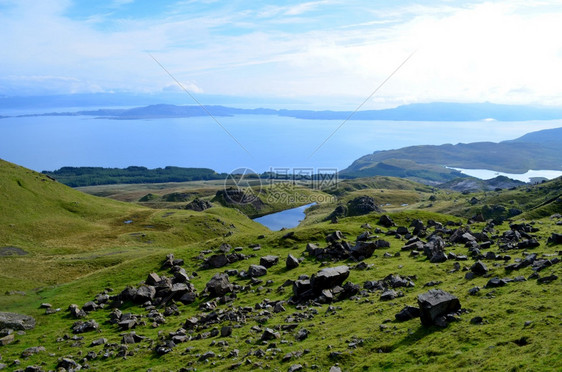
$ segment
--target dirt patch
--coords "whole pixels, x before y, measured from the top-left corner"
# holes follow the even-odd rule
[[[0,257],[5,256],[21,256],[26,255],[29,253],[28,252],[22,249],[17,247],[8,246],[6,247],[0,247]]]

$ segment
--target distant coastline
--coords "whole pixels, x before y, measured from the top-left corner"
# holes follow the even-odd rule
[[[488,122],[503,121],[550,120],[562,119],[562,108],[513,105],[505,105],[489,103],[458,103],[436,102],[434,103],[411,104],[389,109],[359,111],[303,110],[276,109],[262,108],[247,109],[215,105],[206,105],[202,107],[197,105],[157,104],[139,107],[127,108],[104,108],[93,110],[86,110],[71,112],[51,112],[15,115],[11,116],[0,116],[0,119],[12,117],[70,116],[90,116],[107,119],[122,120],[131,120],[169,118],[182,118],[208,116],[210,114],[216,117],[229,117],[239,115],[269,115],[309,120],[380,120],[403,121],[484,121]]]

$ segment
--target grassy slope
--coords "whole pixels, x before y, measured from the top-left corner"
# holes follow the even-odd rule
[[[24,256],[14,256],[0,257],[0,291],[34,288],[38,286],[62,283],[107,266],[115,265],[133,258],[171,247],[183,245],[223,235],[229,232],[268,231],[260,225],[253,222],[236,210],[218,207],[202,213],[182,210],[155,210],[135,205],[92,196],[72,189],[49,179],[43,175],[4,161],[0,161],[0,247],[16,246],[29,253]],[[130,224],[123,223],[130,220]]]
[[[195,340],[179,345],[168,356],[156,357],[148,341],[128,347],[136,354],[125,359],[113,357],[106,359],[98,358],[89,364],[99,370],[174,370],[191,365],[199,370],[227,370],[230,365],[240,361],[247,363],[239,369],[287,370],[291,364],[300,363],[308,369],[317,364],[324,371],[337,362],[346,370],[557,370],[561,368],[562,343],[560,339],[562,288],[560,279],[548,285],[539,285],[533,280],[495,289],[483,289],[478,296],[468,296],[468,289],[477,286],[483,287],[488,278],[464,279],[464,271],[450,273],[453,261],[432,265],[424,258],[413,258],[404,253],[399,257],[383,258],[383,252],[398,253],[405,241],[381,235],[392,244],[390,248],[378,251],[364,262],[375,266],[367,271],[352,270],[348,280],[360,285],[366,280],[383,279],[387,274],[416,275],[415,287],[403,289],[404,296],[389,302],[380,301],[376,293],[353,300],[335,303],[336,313],[327,312],[328,305],[311,307],[319,312],[311,319],[300,322],[296,330],[283,332],[281,341],[274,341],[282,352],[275,356],[269,346],[258,341],[261,334],[250,329],[258,324],[254,319],[235,329],[232,336],[225,338],[229,346],[210,346],[221,338]],[[31,291],[25,296],[0,296],[0,309],[27,313],[36,317],[38,326],[23,336],[17,336],[19,342],[2,348],[2,363],[21,358],[20,353],[27,347],[43,345],[48,351],[21,361],[24,366],[45,362],[45,369],[54,369],[58,357],[70,355],[79,360],[78,352],[101,351],[103,347],[87,347],[94,338],[105,337],[112,343],[120,343],[121,331],[106,322],[110,309],[103,309],[87,316],[100,322],[101,331],[83,334],[82,346],[72,346],[73,341],[56,342],[57,338],[70,333],[73,320],[64,312],[46,316],[38,307],[42,301],[64,309],[71,303],[83,304],[108,286],[119,291],[127,285],[138,285],[152,270],[166,275],[159,263],[169,251],[184,259],[187,272],[197,271],[199,275],[192,280],[199,293],[212,275],[222,270],[199,270],[201,251],[216,249],[223,241],[243,248],[243,253],[253,257],[226,267],[243,270],[267,254],[277,254],[283,260],[288,253],[301,257],[307,242],[315,242],[324,247],[324,235],[336,229],[343,231],[350,240],[363,231],[360,226],[366,222],[376,227],[379,214],[343,219],[336,225],[325,222],[304,225],[294,230],[294,239],[281,239],[286,232],[269,232],[263,240],[256,239],[264,230],[233,210],[214,208],[203,214],[149,210],[83,196],[84,202],[107,202],[109,206],[100,209],[101,223],[93,213],[81,223],[98,223],[105,229],[108,221],[122,220],[121,213],[148,213],[147,219],[159,227],[151,238],[159,244],[148,245],[131,236],[135,223],[125,235],[111,238],[112,244],[91,244],[93,248],[55,257],[70,267],[77,261],[86,261],[92,268],[70,282]],[[439,287],[458,296],[463,307],[471,311],[445,329],[422,327],[418,319],[402,323],[393,322],[394,316],[404,305],[415,305],[417,295],[426,291],[425,282],[443,280]],[[307,257],[299,268],[288,272],[282,263],[270,269],[264,280],[274,281],[260,290],[256,284],[234,302],[234,306],[253,306],[264,299],[287,300],[291,294],[290,286],[285,292],[276,290],[286,279],[295,279],[302,274],[311,275],[322,268],[322,264]],[[187,317],[199,315],[198,305],[205,300],[199,298],[195,304],[180,307],[181,315],[167,317],[167,323],[157,328],[142,326],[135,329],[138,334],[157,340],[159,331],[167,333],[178,329]],[[182,222],[204,231],[211,218],[236,222],[240,231],[229,237],[217,237],[217,231],[190,238],[181,236]],[[458,218],[425,210],[403,210],[390,214],[398,224],[407,226],[410,220],[462,221]],[[0,258],[3,274],[8,267],[17,267],[14,272],[30,272],[42,268],[53,271],[53,275],[63,272],[62,267],[46,268],[38,261],[32,264],[33,255],[14,258]],[[540,255],[556,253],[557,247],[545,245],[550,232],[561,231],[550,218],[538,220],[540,247],[533,250]],[[486,261],[492,276],[529,276],[532,271],[528,268],[507,274],[499,261]],[[304,311],[286,304],[287,312],[275,314],[260,327],[287,324],[286,319],[290,314]],[[30,233],[28,250],[52,249],[49,243],[42,243],[41,236]],[[436,203],[451,206],[460,194],[438,191]],[[290,351],[311,351],[294,361],[282,362],[281,357]],[[554,273],[562,277],[562,265],[558,264],[541,271],[541,277]],[[312,332],[306,340],[297,342],[293,334],[302,327]],[[222,356],[208,361],[199,361],[197,355],[210,350]],[[0,281],[25,285],[29,282],[21,275]],[[466,255],[467,248],[456,244],[446,250]],[[15,167],[11,176],[23,177],[22,171],[34,178],[36,174]],[[475,316],[483,316],[486,322],[482,325],[473,325],[468,321]],[[245,355],[258,349],[266,350],[266,358]],[[348,345],[355,338],[364,339],[363,344],[355,349]],[[513,341],[528,337],[529,345],[517,346]],[[329,359],[329,352],[343,352],[339,360]],[[235,348],[240,350],[240,358],[226,357]],[[342,197],[351,198],[358,190],[353,187]],[[258,241],[262,249],[256,252],[248,246]],[[22,214],[14,217],[25,223],[32,218]],[[69,234],[69,242],[79,241],[83,236]],[[145,310],[133,306],[129,311],[145,315]],[[52,216],[67,215],[65,211],[56,208]],[[76,196],[67,189],[49,191]],[[513,258],[521,257],[522,251],[509,251]],[[352,262],[329,262],[330,266],[356,263]],[[104,215],[111,205],[116,215]],[[240,285],[250,285],[248,280],[237,280]],[[228,309],[231,305],[220,305],[219,309]],[[460,265],[469,267],[473,262],[469,261]],[[51,218],[37,215],[38,220]],[[505,223],[498,231],[508,229]],[[3,222],[0,231],[7,230]],[[472,228],[477,232],[481,225]]]
[[[480,192],[463,195],[457,193],[444,191],[437,193],[438,197],[434,204],[430,209],[441,213],[447,213],[459,216],[470,217],[480,212],[484,206],[501,205],[507,209],[511,208],[515,208],[525,212],[520,217],[525,217],[530,219],[547,217],[557,213],[562,213],[562,177],[531,187],[527,185],[525,185],[509,190]],[[472,204],[468,201],[474,197],[479,200],[476,204]]]
[[[177,369],[192,364],[199,369],[226,370],[231,364],[248,359],[260,363],[265,370],[285,370],[293,363],[320,366],[323,371],[336,362],[327,356],[333,351],[343,352],[340,363],[347,370],[369,369],[400,370],[555,370],[560,367],[561,342],[558,338],[562,297],[560,281],[540,286],[533,279],[523,283],[511,283],[503,288],[482,290],[481,295],[473,297],[467,294],[468,289],[476,285],[482,287],[488,278],[479,278],[469,281],[464,279],[464,272],[448,273],[454,263],[430,264],[424,259],[405,257],[382,258],[382,252],[398,253],[403,242],[390,237],[391,248],[379,252],[365,262],[375,265],[372,270],[352,272],[348,280],[360,284],[366,280],[380,279],[389,274],[416,275],[416,287],[403,290],[405,296],[389,302],[379,301],[377,293],[354,302],[349,300],[334,304],[338,309],[334,315],[327,313],[328,305],[313,307],[319,312],[313,319],[299,323],[298,328],[306,328],[312,332],[306,341],[296,342],[292,331],[282,335],[289,344],[277,344],[283,352],[269,360],[255,357],[215,359],[216,365],[197,360],[196,355],[211,350],[225,356],[236,347],[242,356],[253,350],[269,348],[258,340],[261,334],[250,329],[257,322],[251,321],[234,331],[233,336],[226,338],[229,346],[223,348],[210,346],[212,339],[193,341],[179,345],[171,354],[156,358],[146,342],[130,347],[136,351],[134,357],[99,360],[89,363],[100,369],[130,370],[152,368],[156,371]],[[158,262],[164,256],[160,253],[102,270],[68,285],[40,291],[13,304],[10,308],[32,313],[40,321],[37,329],[20,338],[21,342],[2,351],[6,361],[16,357],[26,347],[44,345],[57,355],[76,355],[77,349],[70,342],[56,343],[55,339],[69,333],[72,322],[63,312],[47,317],[36,309],[41,301],[51,301],[55,307],[65,307],[70,303],[84,303],[108,285],[118,290],[129,284],[136,284],[152,271],[161,272]],[[421,285],[432,280],[445,281],[439,287],[458,296],[462,305],[471,312],[462,316],[462,321],[443,329],[422,327],[417,319],[402,323],[392,321],[395,314],[405,305],[414,305],[416,295],[428,290]],[[233,304],[237,306],[252,306],[266,298],[273,300],[288,299],[291,292],[281,293],[274,290],[287,279],[295,279],[301,274],[312,274],[321,268],[320,263],[308,258],[298,269],[288,272],[280,265],[272,268],[264,279],[273,279],[273,284],[260,291],[255,286]],[[300,255],[307,241],[321,242],[324,233],[336,227],[324,225],[296,229],[297,240],[289,241],[280,239],[282,233],[272,233],[263,241],[260,256],[272,253],[283,257],[288,253]],[[155,329],[149,326],[136,328],[137,333],[155,339],[159,330],[169,332],[178,329],[186,318],[201,313],[196,307],[203,299],[194,304],[180,307],[181,315],[167,317],[167,324]],[[96,319],[102,326],[101,333],[85,333],[83,351],[103,349],[86,347],[94,338],[105,337],[111,342],[120,342],[120,331],[105,322],[109,309],[90,314],[89,318]],[[186,267],[189,272],[198,268],[196,257],[201,250],[217,247],[221,241],[211,241],[201,245],[172,249],[176,256],[186,259]],[[360,232],[359,225],[364,222],[376,223],[376,214],[359,218],[345,219],[337,228],[352,236]],[[393,216],[398,223],[405,223],[407,219],[422,217],[446,221],[448,216],[431,214],[403,212]],[[286,304],[287,312],[277,314],[261,327],[284,324],[288,315],[300,311]],[[246,244],[256,240],[252,234],[227,239],[232,245],[243,245],[245,254],[254,253]],[[306,349],[312,351],[294,362],[281,362],[280,357],[288,352]],[[199,271],[199,277],[192,281],[199,290],[217,270]],[[56,357],[38,356],[29,358],[28,364],[46,360],[50,368],[56,363]],[[259,261],[259,256],[227,267],[246,270],[248,265]],[[476,315],[485,317],[486,324],[478,326],[468,323]],[[541,242],[554,227],[545,221],[540,237]],[[356,349],[348,347],[353,338],[364,339],[364,344]],[[493,275],[507,276],[502,267],[495,267],[489,262]],[[543,271],[541,275],[553,273],[562,274],[562,268],[558,265]],[[530,344],[521,347],[512,342],[527,336]],[[455,246],[448,249],[458,253],[466,253],[465,247]],[[542,245],[536,253],[552,252],[552,248]],[[511,275],[529,275],[532,271],[528,268]],[[130,311],[143,315],[144,310],[134,307]],[[193,347],[191,351],[184,355],[185,347]],[[527,320],[533,321],[529,327],[523,326]],[[254,340],[250,343],[243,342],[249,337]],[[237,281],[244,286],[249,281]]]

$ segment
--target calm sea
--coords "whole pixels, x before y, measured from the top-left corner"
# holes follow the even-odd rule
[[[188,167],[208,167],[224,173],[240,167],[248,167],[260,172],[275,168],[332,168],[341,170],[361,156],[377,150],[393,149],[412,145],[488,141],[496,142],[516,138],[529,132],[550,128],[562,127],[562,120],[515,122],[416,122],[394,121],[348,121],[313,154],[314,150],[324,142],[341,123],[340,121],[308,120],[271,116],[218,117],[221,124],[236,138],[240,145],[209,117],[139,120],[112,120],[89,117],[38,117],[0,119],[0,158],[38,171],[58,169],[63,166],[87,166],[124,167],[135,165],[152,168],[170,165]]]

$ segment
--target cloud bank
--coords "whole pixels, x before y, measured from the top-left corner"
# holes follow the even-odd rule
[[[338,100],[360,103],[414,50],[415,55],[364,108],[379,108],[417,102],[444,101],[513,103],[562,105],[562,76],[559,72],[562,61],[562,5],[554,1],[504,1],[462,2],[434,1],[423,6],[413,2],[399,2],[337,1],[279,2],[274,7],[264,2],[173,1],[153,3],[139,0],[116,0],[103,6],[68,0],[20,1],[2,0],[0,6],[0,48],[2,55],[0,67],[0,94],[7,96],[99,92],[166,92],[174,89],[173,82],[146,52],[151,53],[180,81],[194,93],[216,94],[246,97],[278,97],[313,101]]]

